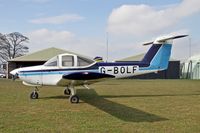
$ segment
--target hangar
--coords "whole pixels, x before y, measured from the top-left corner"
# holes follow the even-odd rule
[[[152,73],[136,76],[135,76],[131,78],[138,79],[179,79],[180,77],[180,61],[172,59],[171,57],[170,59],[168,69],[166,70],[161,71],[157,73]],[[127,61],[129,62],[134,61],[138,61],[142,60],[144,56],[147,53],[142,53],[144,54],[140,54],[138,55],[132,56],[115,61],[118,62],[123,62]]]
[[[29,54],[19,57],[13,59],[8,61],[7,65],[6,69],[7,67],[7,72],[5,73],[7,73],[6,77],[9,78],[10,76],[9,72],[17,68],[24,67],[32,66],[37,65],[41,65],[45,63],[46,61],[55,56],[59,54],[66,53],[73,53],[65,50],[64,50],[52,47],[53,48],[49,48],[39,51]]]

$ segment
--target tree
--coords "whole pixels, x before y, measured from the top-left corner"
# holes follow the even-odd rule
[[[27,53],[29,48],[25,45],[24,44],[24,43],[28,43],[29,38],[25,36],[20,33],[16,32],[12,32],[14,33],[5,34],[1,34],[0,32],[0,61],[3,61],[1,62],[7,61],[14,58],[24,55]]]

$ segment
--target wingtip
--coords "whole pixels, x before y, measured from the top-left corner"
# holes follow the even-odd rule
[[[178,35],[174,37],[174,39],[181,38],[189,36],[190,35],[185,35],[187,34],[183,35]]]

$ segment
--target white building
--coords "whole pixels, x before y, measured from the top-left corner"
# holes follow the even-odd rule
[[[191,57],[187,60],[187,61],[182,64],[182,70],[181,68],[182,74],[182,78],[189,79],[200,79],[200,55],[196,55]]]

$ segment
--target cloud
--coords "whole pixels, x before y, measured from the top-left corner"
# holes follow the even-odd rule
[[[34,19],[30,20],[29,22],[36,24],[62,24],[68,22],[83,20],[84,18],[76,14],[65,14],[61,15],[49,17]]]
[[[119,34],[120,34],[143,35],[153,33],[157,33],[163,30],[165,30],[181,21],[182,19],[195,13],[200,12],[200,1],[198,0],[183,0],[181,3],[173,6],[170,6],[164,9],[157,10],[153,7],[147,5],[141,4],[143,5],[123,5],[113,10],[108,19],[108,25],[107,29],[110,33]]]
[[[67,44],[73,40],[74,36],[74,34],[68,31],[56,31],[45,29],[41,29],[33,31],[32,31],[26,34],[27,37],[29,37],[31,45],[30,44],[30,48],[35,49],[40,49],[44,48],[51,47],[58,45],[59,46],[61,44]]]
[[[80,39],[74,34],[69,31],[64,31],[66,30],[61,31],[57,31],[45,29],[40,29],[29,32],[25,35],[28,37],[29,37],[30,41],[29,47],[31,52],[47,48],[54,47],[55,47],[67,50],[81,54],[92,57],[99,56],[104,56],[105,52],[105,42],[100,39],[96,38],[97,39],[86,38],[82,38]]]

